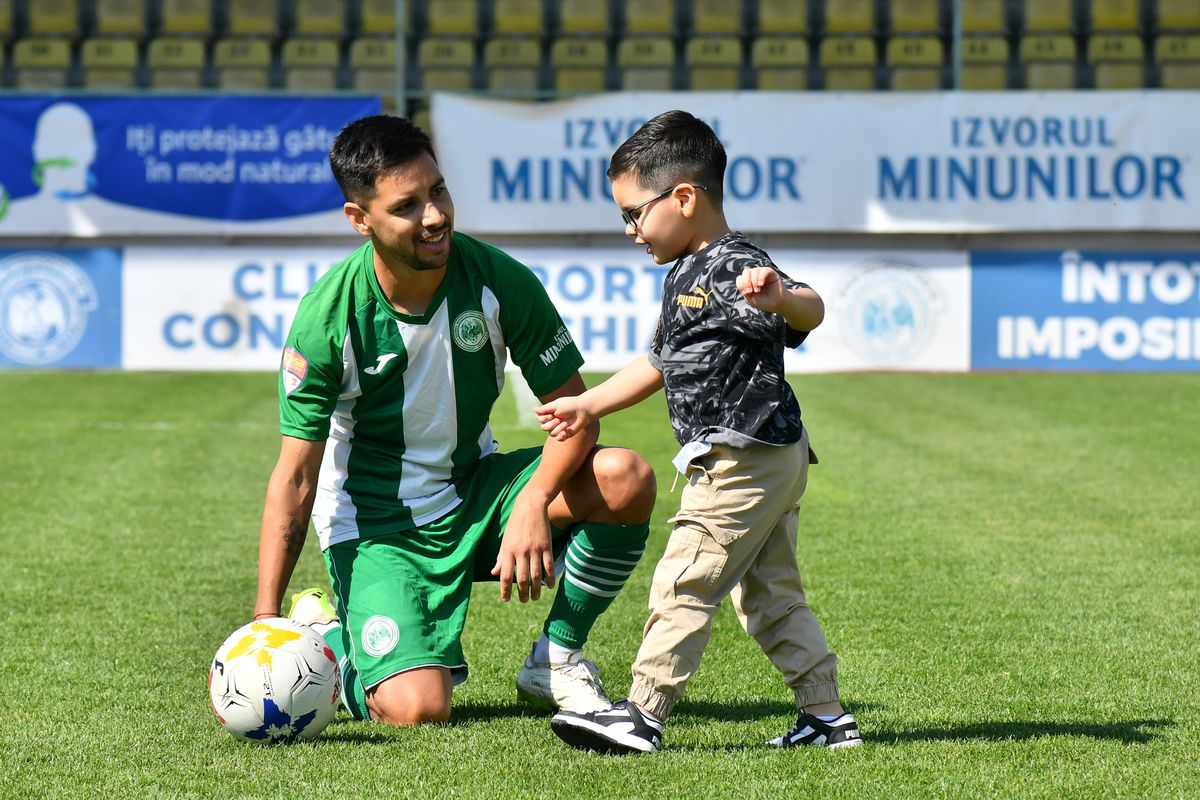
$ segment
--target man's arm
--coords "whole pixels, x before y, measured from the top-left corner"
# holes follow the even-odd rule
[[[282,598],[302,550],[308,529],[320,466],[325,446],[325,441],[310,441],[284,435],[278,460],[269,480],[260,532],[257,598],[253,618],[280,616]]]
[[[541,427],[554,439],[565,441],[602,417],[640,402],[662,388],[664,384],[662,372],[650,363],[648,357],[643,355],[634,360],[604,382],[578,396],[544,401],[542,405],[534,410]]]

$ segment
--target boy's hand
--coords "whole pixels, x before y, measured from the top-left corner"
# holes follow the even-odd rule
[[[786,290],[776,271],[768,267],[748,267],[736,278],[736,285],[750,306],[765,311],[776,312],[780,309],[786,298]]]
[[[560,441],[565,441],[584,429],[596,420],[578,396],[558,398],[536,408],[534,412],[542,429],[546,431],[550,437]]]

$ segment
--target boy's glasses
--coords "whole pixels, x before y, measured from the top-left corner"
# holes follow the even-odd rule
[[[636,228],[644,209],[651,204],[669,195],[676,189],[678,185],[668,188],[638,205],[630,209],[620,211],[621,217],[627,227],[631,227]],[[690,184],[699,189],[706,190],[705,186],[698,184]]]

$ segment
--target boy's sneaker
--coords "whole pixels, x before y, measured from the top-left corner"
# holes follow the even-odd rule
[[[811,714],[805,713],[798,718],[795,726],[791,732],[768,742],[769,745],[784,747],[808,746],[836,748],[854,747],[863,744],[854,716],[845,712],[835,720],[826,722]]]
[[[535,661],[532,649],[516,679],[517,694],[520,699],[538,709],[548,711],[562,710],[583,713],[609,708],[611,704],[601,685],[598,665],[575,652],[565,664]]]
[[[553,716],[550,726],[556,735],[571,746],[605,754],[619,755],[656,752],[661,745],[663,723],[644,715],[635,704],[628,700],[623,700],[608,709],[584,714],[561,711]]]
[[[288,618],[305,625],[314,626],[327,625],[332,622],[338,622],[338,615],[332,603],[329,593],[319,588],[313,588],[292,595]]]

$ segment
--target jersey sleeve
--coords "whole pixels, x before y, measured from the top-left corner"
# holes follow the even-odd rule
[[[508,262],[502,265],[504,273],[504,294],[500,299],[500,318],[506,342],[512,357],[533,393],[540,397],[558,388],[580,369],[584,361],[570,333],[539,279],[529,268],[509,256],[504,256]]]
[[[279,382],[280,414],[280,430],[283,435],[314,441],[323,441],[329,436],[330,419],[338,401],[343,373],[342,345],[327,329],[306,324],[306,315],[302,306],[287,338],[281,360]]]

